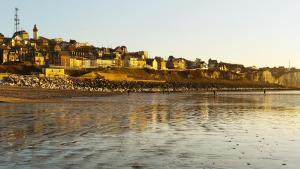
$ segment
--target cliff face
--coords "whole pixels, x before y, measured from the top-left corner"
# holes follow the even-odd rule
[[[278,77],[274,76],[271,71],[266,70],[258,73],[259,75],[257,79],[249,79],[255,81],[264,82],[281,85],[284,86],[289,87],[293,87],[300,88],[300,72],[290,72],[284,73]]]
[[[265,84],[279,85],[287,87],[296,87],[300,88],[300,72],[283,72],[279,75],[272,72],[268,70],[264,70],[250,71],[246,73],[238,74],[240,73],[234,73],[229,71],[225,72],[226,71],[208,70],[197,70],[175,71],[160,71],[141,69],[126,69],[122,70],[110,70],[104,73],[102,72],[97,72],[104,76],[105,79],[111,79],[104,75],[108,73],[113,75],[117,75],[121,73],[128,78],[138,81],[138,80],[154,81],[164,81],[187,82],[203,82],[203,80],[210,81],[211,83],[215,83],[219,81],[230,81],[234,83],[240,83],[240,84],[244,83]],[[120,77],[116,78],[116,80],[123,79]]]
[[[259,81],[262,82],[269,83],[273,83],[277,84],[277,80],[275,79],[270,71],[267,70],[265,71],[260,72]]]
[[[279,84],[285,86],[292,87],[296,87],[300,88],[300,72],[289,72],[291,73],[287,73],[281,76],[277,79],[277,84]]]

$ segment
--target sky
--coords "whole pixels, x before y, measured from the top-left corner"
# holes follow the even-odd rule
[[[294,0],[53,0],[49,1],[39,0],[0,0],[0,32],[7,36],[12,36],[14,29],[14,7],[20,8],[19,17],[21,21],[20,27],[32,34],[33,25],[37,24],[40,36],[51,38],[62,38],[66,40],[74,39],[80,42],[88,42],[96,46],[114,47],[124,45],[131,51],[148,50],[151,57],[160,56],[166,58],[171,55],[178,57],[182,57],[192,60],[199,58],[206,61],[210,58],[225,62],[240,63],[246,66],[270,67],[277,66],[289,67],[289,63],[294,67],[300,68],[300,0]]]

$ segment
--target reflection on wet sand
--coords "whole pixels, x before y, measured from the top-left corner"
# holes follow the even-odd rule
[[[248,166],[255,168],[293,168],[297,165],[300,154],[297,150],[300,148],[300,93],[286,94],[272,94],[264,95],[253,93],[219,93],[216,97],[211,94],[184,93],[172,94],[137,94],[113,96],[102,98],[83,98],[69,99],[56,103],[0,103],[0,151],[2,155],[0,159],[0,168],[18,167],[54,168],[146,168],[244,168]]]

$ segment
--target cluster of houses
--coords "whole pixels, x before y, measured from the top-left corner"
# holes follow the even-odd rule
[[[243,65],[224,63],[209,59],[208,64],[200,59],[192,61],[182,58],[176,58],[171,56],[166,60],[161,57],[149,58],[149,55],[147,51],[129,52],[125,46],[119,46],[115,48],[107,48],[103,47],[101,48],[95,47],[86,43],[81,43],[71,40],[68,42],[64,41],[60,38],[52,39],[48,39],[44,37],[38,36],[38,29],[36,25],[34,25],[32,38],[30,38],[29,33],[23,30],[14,33],[14,35],[10,38],[5,37],[4,35],[0,33],[0,64],[8,64],[16,62],[29,62],[40,66],[57,67],[68,69],[96,68],[101,67],[105,68],[112,67],[116,67],[121,68],[121,67],[141,69],[146,68],[158,70],[175,70],[198,69],[209,69],[225,71],[232,71],[238,73],[242,72],[245,69]]]

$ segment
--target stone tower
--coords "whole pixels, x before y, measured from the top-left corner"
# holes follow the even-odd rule
[[[36,41],[38,38],[38,30],[36,25],[35,23],[33,30],[33,37]]]

